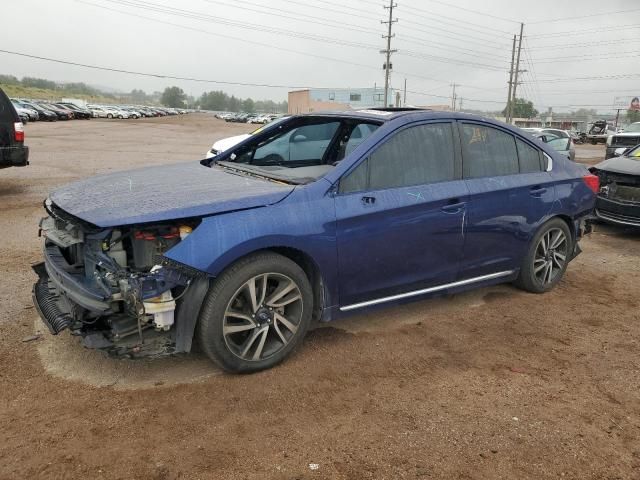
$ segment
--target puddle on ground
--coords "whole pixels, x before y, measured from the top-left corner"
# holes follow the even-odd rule
[[[84,348],[78,338],[72,336],[66,331],[57,336],[50,335],[40,319],[35,317],[35,332],[42,334],[42,338],[36,343],[41,362],[46,372],[55,377],[99,387],[113,386],[113,388],[127,390],[154,388],[199,382],[211,377],[224,374],[205,355],[197,353],[192,354],[148,359],[132,360],[111,358],[101,352]]]

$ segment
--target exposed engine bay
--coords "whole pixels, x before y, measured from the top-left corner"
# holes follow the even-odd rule
[[[44,206],[49,215],[40,221],[40,236],[44,237],[44,262],[33,267],[40,278],[33,288],[34,302],[52,334],[57,334],[66,329],[81,337],[86,347],[104,350],[113,355],[131,357],[170,354],[190,350],[192,329],[195,324],[201,299],[208,283],[206,275],[170,260],[162,255],[187,237],[198,224],[200,220],[182,220],[164,224],[136,225],[119,228],[98,228],[68,214],[47,201]],[[176,318],[180,310],[190,318],[184,320],[182,338],[176,327]],[[199,299],[196,310],[181,305],[186,296],[193,300],[195,294]],[[201,285],[194,289],[194,282]]]

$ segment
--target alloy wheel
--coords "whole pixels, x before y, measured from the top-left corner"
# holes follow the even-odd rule
[[[233,354],[243,360],[256,362],[264,360],[276,354],[287,346],[295,336],[301,323],[303,314],[303,300],[299,286],[289,277],[276,273],[266,273],[251,278],[240,287],[232,297],[225,311],[223,325],[223,334],[226,345]]]
[[[533,272],[536,278],[542,285],[547,285],[553,283],[556,278],[563,270],[567,262],[569,242],[564,232],[559,228],[553,228],[545,232],[540,239],[535,251]]]

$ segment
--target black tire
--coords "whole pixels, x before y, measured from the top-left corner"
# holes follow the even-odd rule
[[[113,117],[113,115],[109,113],[108,115],[107,113],[107,118],[110,119],[114,118]]]
[[[529,292],[538,294],[547,292],[553,289],[562,278],[566,270],[574,249],[573,237],[565,221],[555,217],[542,226],[532,240],[527,253],[523,260],[518,277],[515,284],[519,287]],[[552,246],[554,234],[561,231],[564,236],[564,242],[556,247]],[[545,252],[544,243],[550,243],[549,253]],[[559,260],[564,255],[564,262]]]
[[[203,303],[196,331],[197,340],[208,357],[224,370],[234,373],[251,373],[270,368],[281,362],[301,344],[310,324],[313,310],[313,294],[311,285],[304,271],[292,260],[272,252],[260,252],[241,259],[226,270],[218,277],[210,289]],[[281,297],[277,294],[290,286],[289,281],[297,287]],[[251,299],[249,283],[254,287],[254,302]],[[283,307],[275,306],[279,302],[289,302]],[[244,329],[235,333],[234,328]],[[271,315],[269,321],[264,317]],[[260,308],[253,308],[258,303]]]

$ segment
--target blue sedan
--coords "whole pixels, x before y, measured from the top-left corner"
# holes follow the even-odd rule
[[[194,339],[214,362],[230,372],[251,372],[269,368],[284,359],[300,344],[312,321],[332,321],[350,313],[509,281],[534,294],[548,292],[561,280],[571,260],[580,252],[578,242],[586,231],[599,186],[597,177],[540,141],[503,123],[465,114],[419,110],[386,110],[295,115],[254,135],[212,159],[191,163],[148,168],[86,179],[54,191],[44,204],[48,215],[41,221],[44,260],[33,268],[39,277],[32,294],[39,313],[53,335],[68,329],[88,346],[116,356],[135,357],[190,352]]]

